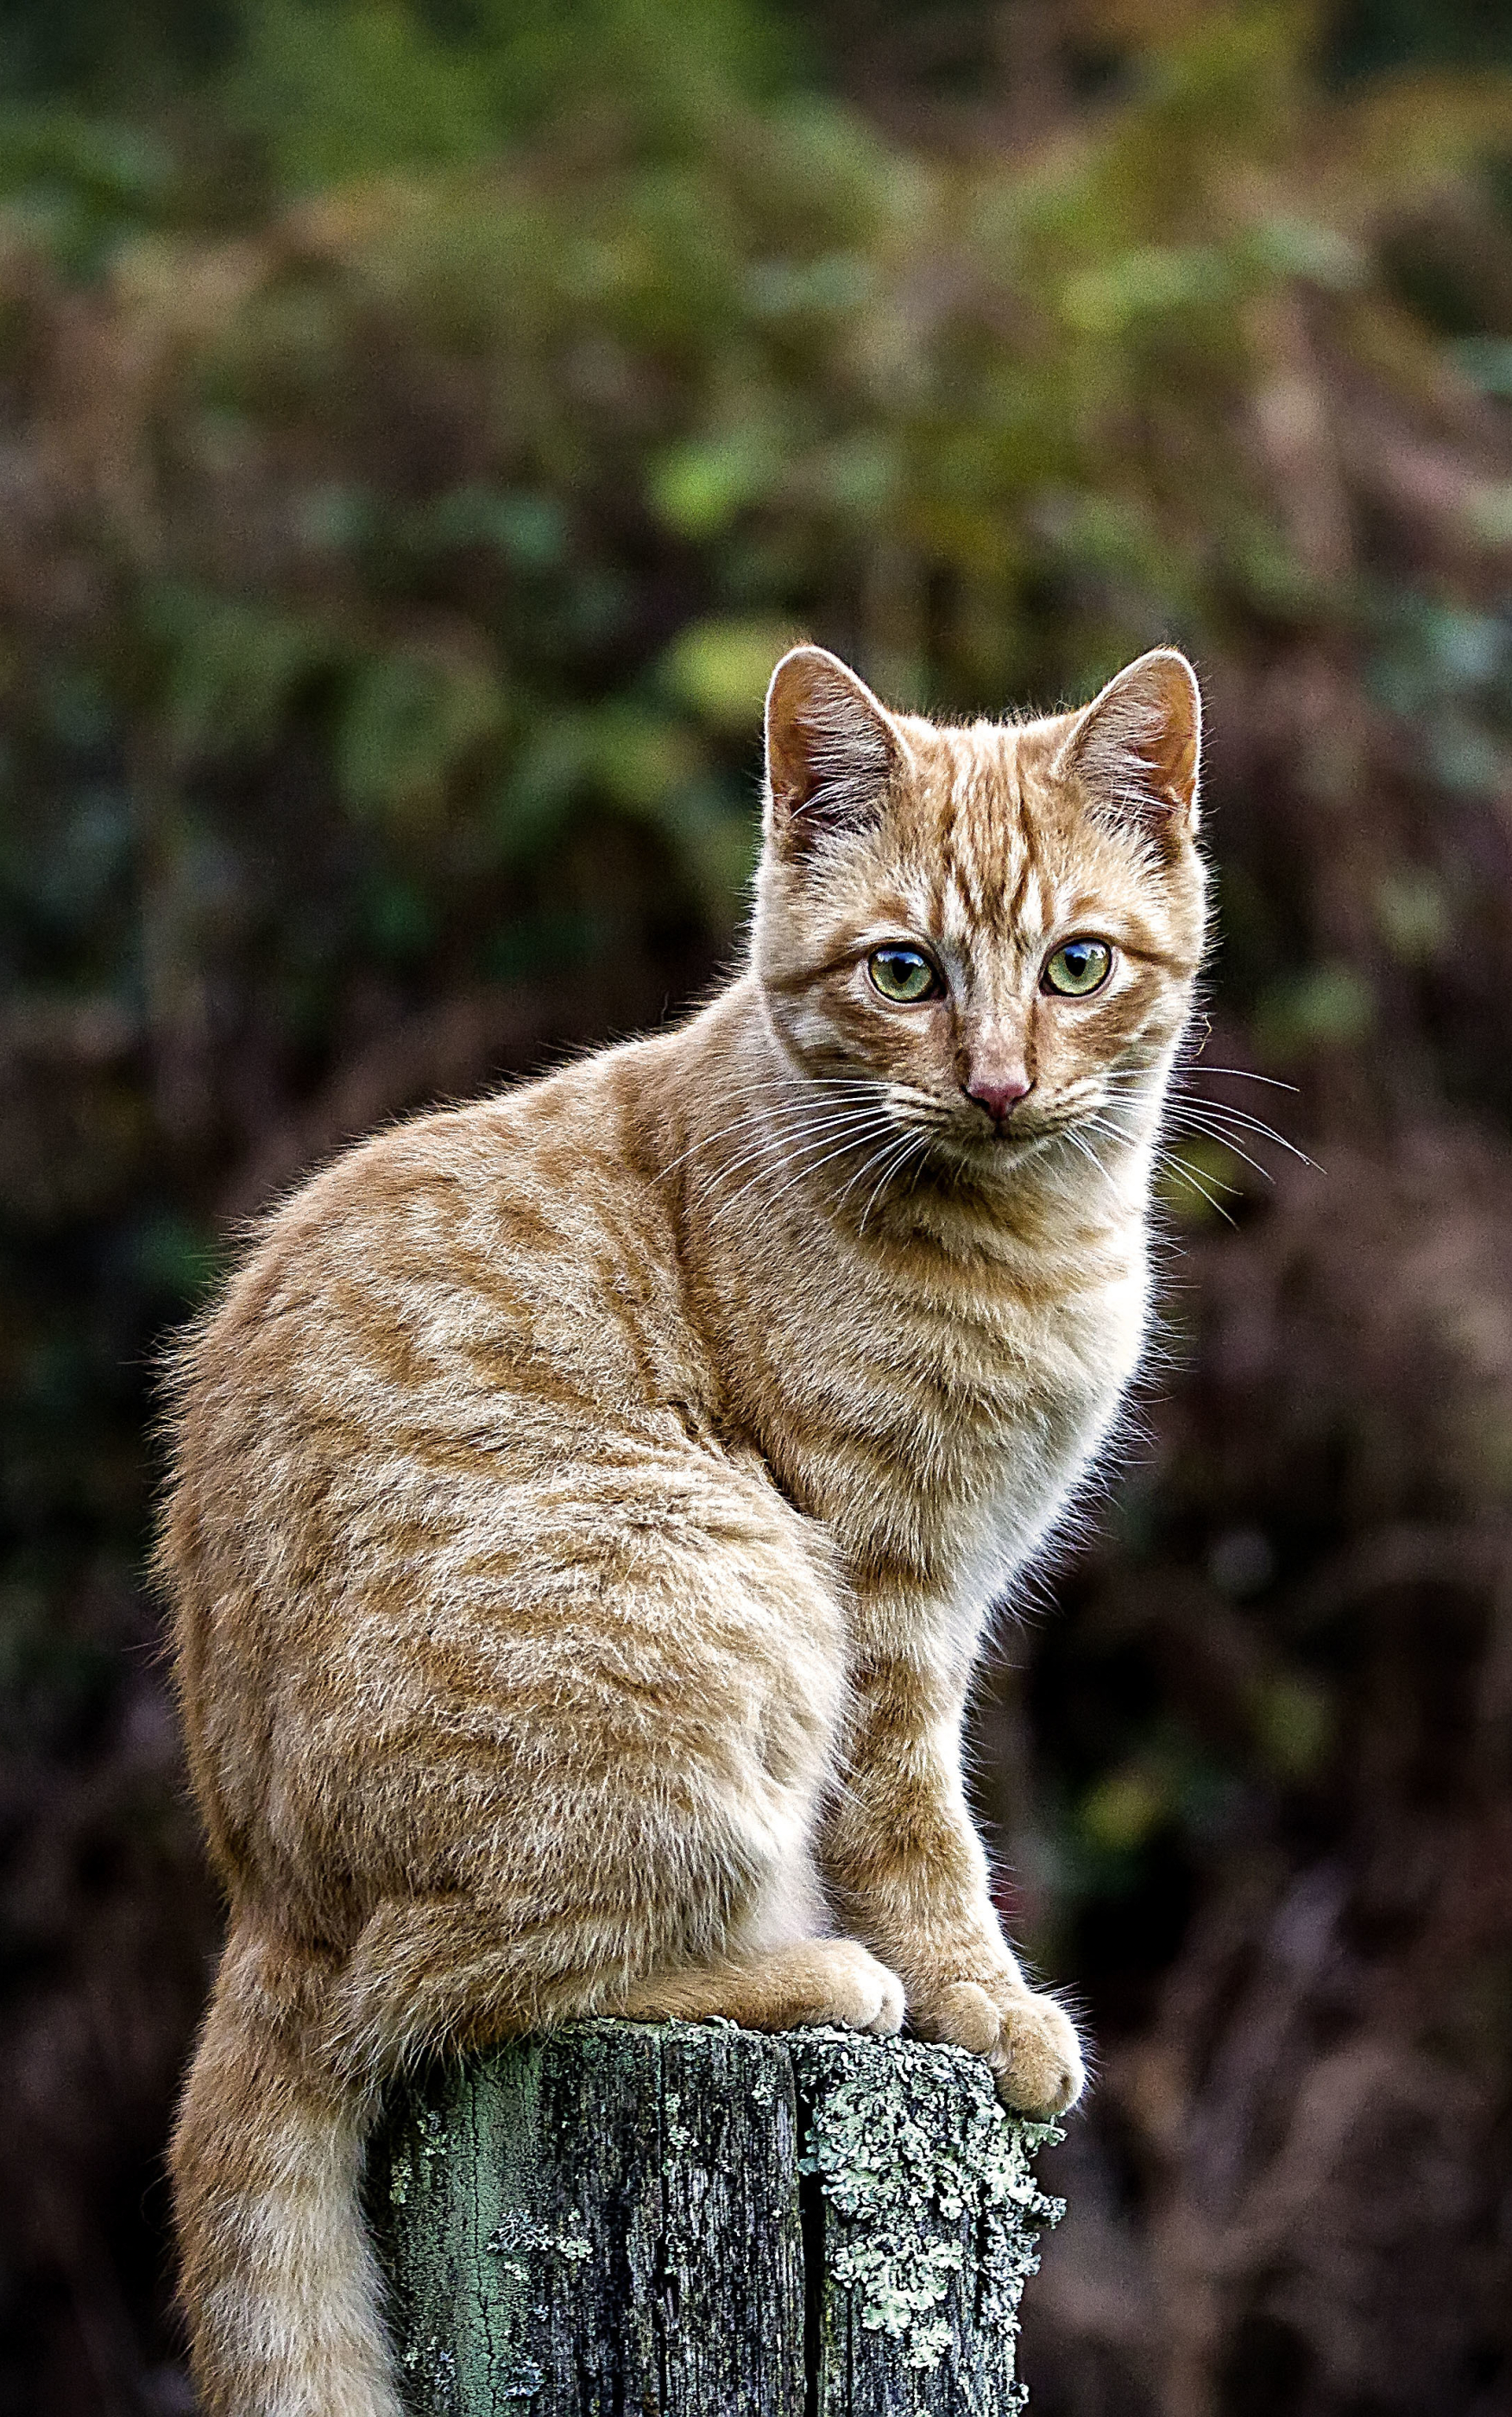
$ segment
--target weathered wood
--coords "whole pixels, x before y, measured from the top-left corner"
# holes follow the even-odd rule
[[[823,2029],[764,2038],[732,2025],[579,2023],[423,2077],[396,2093],[370,2160],[370,2209],[389,2284],[390,2318],[408,2406],[420,2417],[1008,2417],[1024,2404],[1013,2369],[1019,2297],[1036,2258],[1036,2228],[1060,2211],[1038,2192],[1028,2159],[1050,2131],[1011,2118],[998,2105],[985,2065],[960,2051]]]

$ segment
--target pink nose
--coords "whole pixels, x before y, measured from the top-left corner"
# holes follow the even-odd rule
[[[973,1081],[968,1087],[967,1096],[985,1108],[996,1121],[1001,1121],[1028,1093],[1032,1086],[1027,1074],[1016,1074],[1012,1076]]]

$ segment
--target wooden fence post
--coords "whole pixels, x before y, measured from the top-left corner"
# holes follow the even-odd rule
[[[1014,2379],[1018,2299],[1036,2261],[1036,2229],[1061,2211],[1039,2193],[1028,2159],[1051,2131],[1007,2116],[984,2064],[961,2051],[824,2029],[764,2037],[732,2025],[579,2023],[429,2074],[395,2093],[369,2162],[369,2205],[389,2284],[391,2321],[407,2405],[420,2417],[1012,2417],[1027,2396]]]

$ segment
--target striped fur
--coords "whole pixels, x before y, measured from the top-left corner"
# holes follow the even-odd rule
[[[356,2196],[363,2131],[382,2079],[414,2058],[597,2009],[896,2029],[902,2016],[989,2057],[1011,2105],[1049,2113],[1076,2097],[1083,2072],[1071,2023],[1025,1984],[994,1916],[960,1779],[959,1726],[985,1616],[1068,1501],[1136,1369],[1146,1313],[1145,1211],[1156,1125],[1203,945],[1203,881],[1194,842],[1198,703],[1180,657],[1146,657],[1080,716],[953,730],[890,714],[834,659],[808,647],[778,667],[768,706],[768,824],[748,967],[692,1021],[499,1096],[400,1126],[337,1161],[279,1210],[174,1368],[175,1467],[159,1558],[175,1606],[179,1680],[194,1782],[230,1904],[230,1939],[174,2144],[184,2292],[206,2417],[394,2417],[396,2405]],[[878,945],[914,940],[932,951],[949,988],[925,1006],[888,1005],[866,970]],[[1117,950],[1105,991],[1067,1001],[1040,985],[1048,952],[1087,932]],[[1033,1085],[1001,1131],[968,1091],[1010,1061]]]

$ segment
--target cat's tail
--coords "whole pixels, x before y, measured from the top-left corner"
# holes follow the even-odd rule
[[[401,2417],[381,2313],[381,2279],[359,2208],[362,2146],[369,2110],[317,2056],[330,1969],[306,1950],[269,1940],[242,1923],[233,1930],[181,2105],[172,2151],[184,2303],[189,2312],[195,2369],[204,2417]]]

